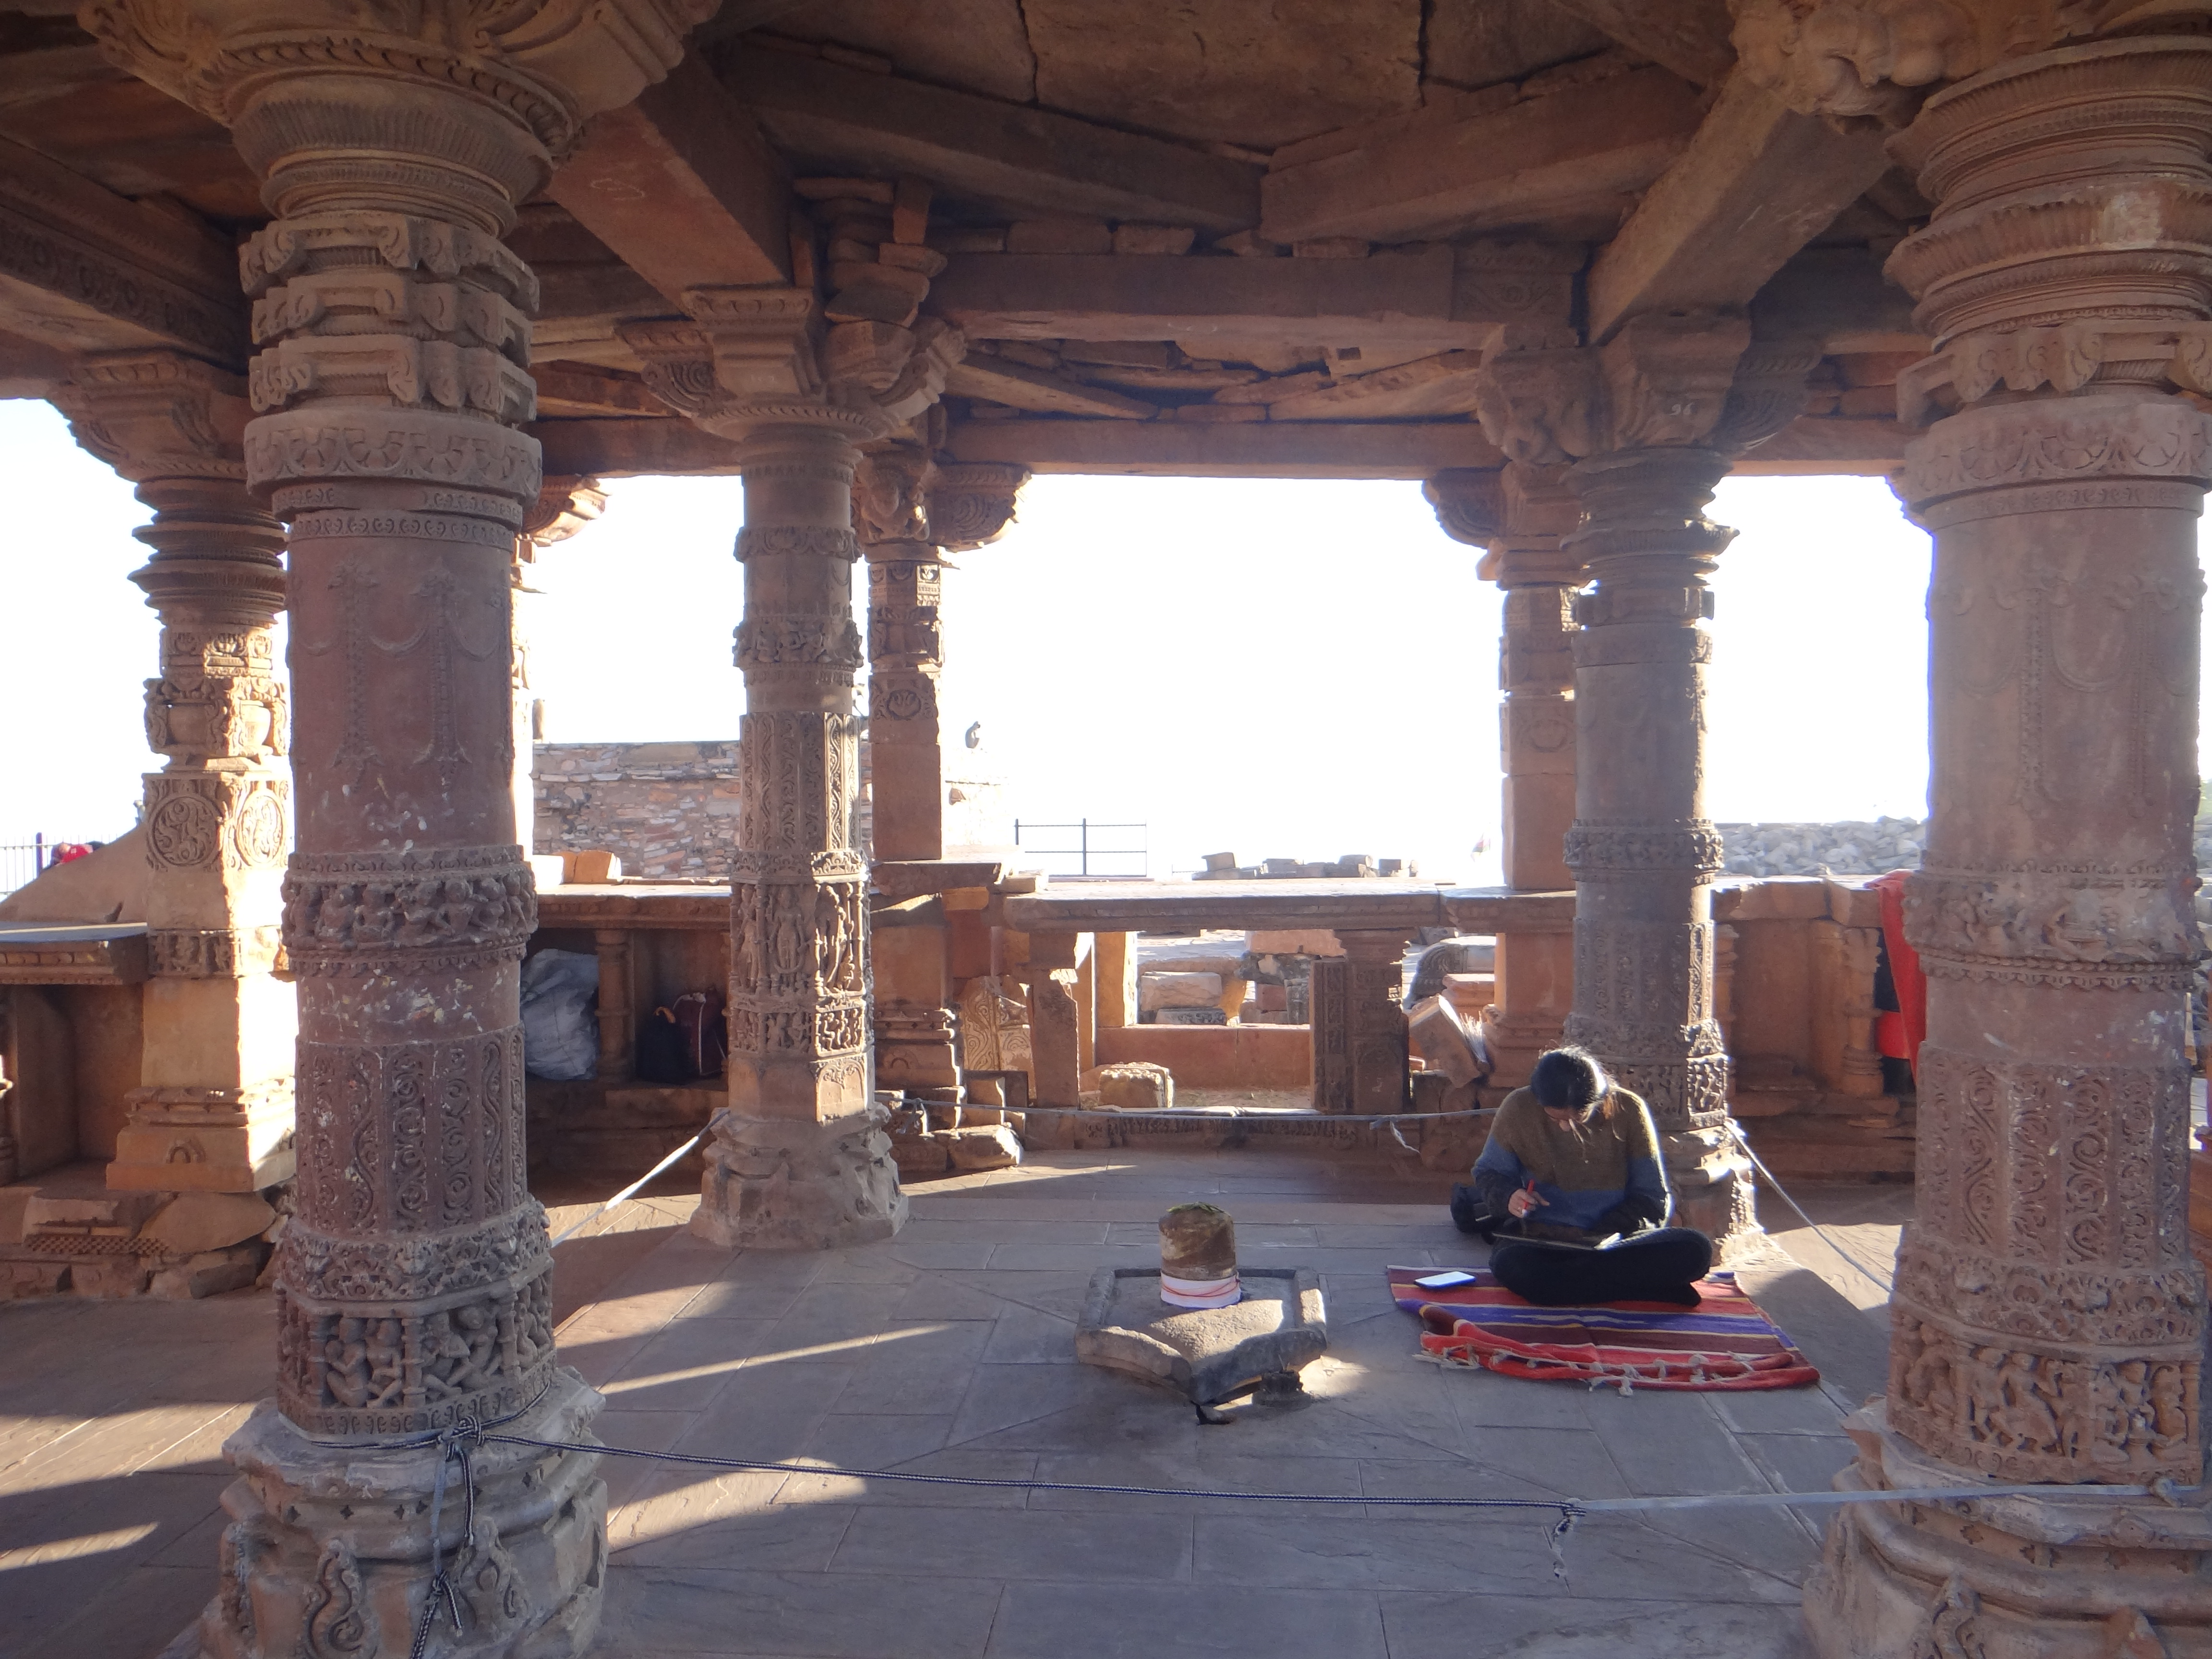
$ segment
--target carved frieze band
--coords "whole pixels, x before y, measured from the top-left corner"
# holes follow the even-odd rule
[[[735,630],[734,662],[742,670],[791,667],[824,668],[851,677],[865,659],[860,632],[848,615],[757,614],[749,612]]]
[[[1900,1282],[1893,1309],[1888,1411],[1889,1423],[1935,1457],[2008,1480],[2148,1481],[2164,1477],[2194,1485],[2202,1475],[2202,1350],[2147,1358],[2051,1352],[2014,1340],[1980,1341],[1951,1330],[1909,1300]]]
[[[280,1276],[292,1298],[321,1306],[428,1303],[534,1276],[551,1265],[546,1220],[542,1206],[533,1198],[479,1224],[388,1238],[354,1239],[329,1236],[296,1218],[285,1229]]]
[[[518,958],[537,925],[537,900],[532,872],[513,845],[378,854],[294,854],[284,883],[284,942],[295,969],[303,974],[341,973],[406,963],[416,969]]]
[[[1969,410],[1942,421],[1907,447],[1899,490],[1916,510],[1963,492],[2031,483],[2085,483],[2108,478],[2171,478],[2203,485],[2212,477],[2212,416],[2176,399],[2120,393],[2089,393],[2077,398],[1994,405]]]
[[[856,1052],[866,1041],[866,915],[862,880],[857,874],[844,879],[754,882],[740,879],[733,885],[731,1036],[733,1052],[758,1054],[785,1053],[824,1055]]]
[[[479,1421],[519,1411],[544,1391],[554,1356],[550,1261],[527,1278],[436,1306],[319,1307],[294,1297],[279,1279],[277,1319],[278,1402],[286,1417],[309,1433],[337,1438],[380,1437],[441,1430],[468,1418]]]
[[[741,562],[762,556],[811,556],[854,561],[862,554],[856,533],[848,528],[818,526],[746,526],[738,532],[734,556]]]
[[[2101,988],[2186,989],[2205,951],[2191,897],[2193,868],[2052,864],[1973,871],[1930,867],[1909,877],[1905,904],[1905,933],[1932,976]]]
[[[258,418],[246,429],[246,447],[248,482],[263,488],[337,477],[424,483],[498,496],[501,522],[519,527],[525,503],[535,501],[543,476],[538,441],[485,420],[429,410],[334,410],[312,405]]]
[[[1666,823],[1604,823],[1577,820],[1566,832],[1564,862],[1574,872],[1690,870],[1703,874],[1717,872],[1725,866],[1725,854],[1721,836],[1709,820]]]
[[[194,289],[145,263],[100,246],[89,238],[40,220],[39,201],[23,199],[21,182],[0,178],[0,275],[139,327],[167,341],[222,362],[234,362],[240,348],[241,303],[230,296]]]

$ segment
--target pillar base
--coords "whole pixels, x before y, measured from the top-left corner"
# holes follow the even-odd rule
[[[1821,1561],[1806,1583],[1807,1627],[1820,1659],[1856,1659],[1864,1655],[1969,1655],[1979,1659],[2198,1659],[2212,1655],[2212,1600],[2205,1596],[2197,1564],[2212,1547],[2212,1520],[2202,1500],[2170,1504],[2156,1498],[2021,1496],[1959,1503],[1851,1505],[1831,1521]],[[1841,1490],[1975,1486],[1985,1477],[1929,1457],[1888,1428],[1880,1397],[1844,1421],[1860,1452],[1834,1483]]]
[[[255,1089],[142,1088],[131,1092],[128,1122],[118,1133],[116,1158],[106,1169],[106,1186],[119,1190],[256,1192],[292,1178],[296,1164],[293,1082],[289,1077]]]
[[[1705,1233],[1715,1244],[1717,1266],[1764,1235],[1755,1213],[1754,1170],[1730,1128],[1663,1132],[1661,1138],[1665,1173],[1674,1200],[1673,1223]]]
[[[301,1654],[404,1655],[410,1652],[429,1583],[430,1511],[440,1450],[379,1451],[311,1440],[264,1401],[224,1448],[240,1476],[223,1497],[233,1520],[222,1538],[220,1589],[200,1619],[197,1647],[179,1645],[200,1659],[294,1659]],[[605,1494],[596,1454],[483,1444],[471,1456],[477,1483],[473,1538],[458,1463],[450,1464],[439,1523],[447,1573],[460,1605],[460,1632],[442,1606],[434,1616],[428,1650],[445,1659],[565,1659],[589,1650],[599,1624],[606,1563]],[[589,1425],[604,1402],[573,1370],[559,1367],[540,1402],[503,1431],[550,1441],[590,1441]]]
[[[702,1201],[690,1225],[694,1233],[721,1246],[812,1251],[876,1242],[894,1237],[908,1218],[908,1202],[898,1185],[896,1166],[884,1127],[890,1113],[873,1104],[864,1112],[821,1123],[744,1118],[729,1112],[719,1118],[705,1152],[707,1165]]]

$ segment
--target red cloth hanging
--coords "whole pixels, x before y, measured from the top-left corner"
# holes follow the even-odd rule
[[[1893,870],[1867,884],[1881,892],[1882,929],[1899,1011],[1881,1012],[1876,1024],[1877,1048],[1883,1056],[1905,1060],[1917,1069],[1917,1056],[1927,1034],[1926,979],[1915,950],[1904,937],[1903,898],[1909,872]]]

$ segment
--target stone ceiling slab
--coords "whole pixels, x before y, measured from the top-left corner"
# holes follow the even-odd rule
[[[1540,70],[1605,50],[1613,42],[1602,30],[1545,0],[1434,0],[1425,33],[1426,79],[1470,90],[1507,81],[1516,81]]]
[[[1037,99],[1049,107],[1194,140],[1228,142],[1261,150],[1325,131],[1414,108],[1419,104],[1420,0],[1380,0],[1354,8],[1333,0],[1182,0],[1141,9],[1100,6],[1095,0],[1024,0],[1030,41],[1037,55]]]
[[[787,11],[767,26],[775,33],[813,42],[832,42],[889,58],[901,74],[1018,103],[1030,102],[1036,94],[1036,64],[1023,21],[1021,0],[934,0],[928,6],[915,6],[911,0],[816,0],[814,3]]]

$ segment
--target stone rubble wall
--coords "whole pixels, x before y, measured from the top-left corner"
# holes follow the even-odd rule
[[[538,744],[535,747],[536,853],[607,850],[619,856],[625,876],[697,879],[727,878],[739,813],[738,745],[734,740],[634,744]]]

